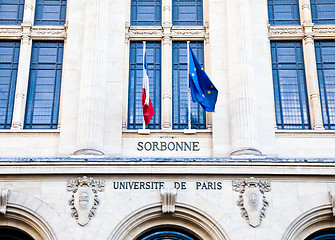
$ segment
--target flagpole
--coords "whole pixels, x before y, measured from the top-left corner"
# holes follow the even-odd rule
[[[143,81],[142,79],[144,85],[144,74],[147,74],[144,72],[145,70],[145,66],[144,68],[145,62],[145,57],[146,45],[146,41],[143,41],[143,73],[142,75]],[[145,123],[144,114],[143,117],[143,129],[145,129]],[[143,85],[142,88],[143,90]]]
[[[187,70],[188,71],[187,74],[188,91],[188,129],[191,129],[191,93],[189,79],[189,50],[190,41],[187,41]]]

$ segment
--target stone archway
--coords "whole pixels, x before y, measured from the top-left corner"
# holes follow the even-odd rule
[[[331,204],[325,204],[316,207],[305,212],[295,219],[291,224],[287,230],[281,240],[289,240],[294,239],[299,240],[303,240],[311,234],[316,232],[330,227],[335,228],[335,222],[332,220],[333,216],[332,208]]]
[[[18,229],[24,232],[30,236],[35,240],[49,240],[68,239],[72,239],[70,235],[67,231],[57,212],[53,209],[46,203],[40,199],[28,194],[16,191],[9,190],[8,199],[6,206],[6,210],[4,215],[0,215],[0,227],[4,227]]]
[[[131,240],[135,239],[142,234],[153,229],[165,227],[167,228],[172,227],[186,230],[187,231],[201,240],[230,240],[227,235],[215,220],[205,213],[198,209],[186,204],[176,203],[176,211],[172,214],[162,214],[162,207],[160,203],[156,203],[144,207],[135,211],[126,217],[114,230],[108,239],[109,240]]]

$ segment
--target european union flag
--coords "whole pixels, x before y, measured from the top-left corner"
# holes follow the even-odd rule
[[[189,45],[189,83],[191,91],[191,94],[193,102],[198,102],[202,106],[205,111],[210,112],[214,112],[215,105],[217,100],[218,91],[205,72],[198,61],[193,51]]]

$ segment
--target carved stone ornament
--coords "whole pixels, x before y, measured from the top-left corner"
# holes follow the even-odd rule
[[[329,35],[334,36],[335,34],[335,27],[327,26],[314,26],[313,31],[314,35],[321,36],[325,35]]]
[[[335,190],[333,190],[329,192],[331,204],[332,204],[332,212],[334,217],[335,215]]]
[[[9,194],[9,190],[7,189],[0,189],[0,214],[6,214],[6,210]]]
[[[162,208],[162,212],[165,213],[169,213],[171,214],[175,212],[175,204],[177,193],[177,189],[173,188],[174,189],[161,189]]]
[[[290,36],[294,37],[298,36],[302,36],[304,35],[304,31],[302,27],[300,26],[270,26],[269,24],[268,31],[269,37],[290,37]]]
[[[271,190],[269,181],[257,179],[252,177],[246,179],[242,181],[232,181],[233,190],[240,193],[239,198],[237,202],[237,206],[239,206],[241,210],[241,216],[245,218],[249,223],[249,225],[253,227],[257,227],[265,216],[266,208],[270,205],[266,198],[264,194],[265,192],[269,192]]]
[[[71,199],[69,200],[69,204],[71,207],[72,212],[71,216],[77,219],[79,225],[83,226],[87,224],[91,218],[95,215],[95,211],[100,202],[98,198],[98,192],[104,191],[104,186],[105,182],[102,180],[95,180],[91,178],[84,176],[83,178],[79,178],[67,181],[67,190],[73,193]]]

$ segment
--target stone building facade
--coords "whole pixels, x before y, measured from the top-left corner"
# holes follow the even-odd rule
[[[0,0],[0,235],[0,239],[69,240],[137,240],[170,239],[193,240],[251,240],[335,239],[335,149],[335,1],[329,0],[83,0]],[[196,102],[191,104],[191,128],[188,128],[187,75],[187,41],[189,41],[199,60],[219,92],[214,113],[204,112]],[[150,94],[155,110],[151,123],[144,129],[141,110],[143,40],[147,48],[150,84]]]

